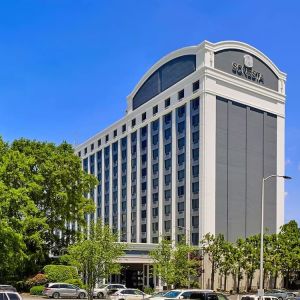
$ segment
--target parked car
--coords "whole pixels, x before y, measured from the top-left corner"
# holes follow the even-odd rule
[[[17,292],[16,288],[10,285],[0,285],[0,290],[4,290],[9,291]]]
[[[159,298],[163,297],[167,292],[170,292],[168,291],[163,291],[159,292],[156,292],[149,297],[148,299],[151,299],[156,298],[155,300],[157,300],[157,298]]]
[[[148,298],[152,295],[145,294],[144,292],[143,292],[137,289],[122,289],[109,296],[109,299],[112,300],[138,300]]]
[[[22,300],[22,298],[19,293],[13,291],[1,289],[0,292],[0,299],[3,300]]]
[[[112,294],[121,289],[126,289],[126,286],[121,284],[105,284],[99,287],[100,288],[95,288],[94,291],[93,296],[99,298],[99,299],[104,298],[105,298],[109,295]]]
[[[229,300],[227,296],[221,293],[217,293],[218,300]]]
[[[61,297],[76,298],[82,299],[87,297],[87,291],[76,286],[71,284],[63,283],[48,283],[50,284],[46,284],[43,293],[43,295],[48,296],[46,297],[57,299]]]
[[[155,300],[175,299],[192,299],[211,300],[219,300],[217,294],[211,290],[190,289],[175,289],[177,290],[172,290],[166,293],[162,296],[155,298]],[[224,300],[226,299],[222,299],[220,300]]]
[[[261,300],[261,297],[257,295],[244,295],[239,299],[242,300]],[[278,298],[276,297],[265,295],[264,295],[262,300],[278,300]]]
[[[267,290],[263,293],[267,296],[272,296],[276,297],[280,300],[283,300],[289,298],[293,298],[295,297],[294,293],[290,292],[289,292],[286,290],[276,289],[272,289],[274,290]]]

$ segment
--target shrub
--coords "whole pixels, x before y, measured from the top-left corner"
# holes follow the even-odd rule
[[[72,266],[58,265],[47,265],[44,267],[44,271],[47,276],[49,282],[63,282],[67,280],[74,279],[78,279],[78,275],[77,268]]]
[[[72,284],[81,288],[85,288],[85,286],[82,281],[83,280],[77,279],[68,279],[70,280],[66,280],[65,282],[71,284]]]
[[[30,294],[33,295],[42,295],[44,288],[44,286],[42,285],[38,285],[40,286],[33,286],[30,290]]]
[[[13,284],[13,285],[17,290],[19,292],[29,292],[31,286],[28,285],[27,281],[23,280],[25,281],[18,281]]]
[[[44,274],[40,273],[34,276],[34,277],[27,280],[26,282],[28,286],[33,287],[31,286],[36,286],[43,285],[48,282],[47,276]]]
[[[144,290],[145,293],[149,295],[152,295],[155,291],[153,288],[149,287],[145,287]]]

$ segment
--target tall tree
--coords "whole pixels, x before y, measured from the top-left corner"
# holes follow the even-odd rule
[[[222,234],[215,236],[209,233],[204,236],[204,237],[201,242],[205,255],[206,253],[211,264],[211,289],[213,290],[214,288],[215,274],[218,269],[220,266],[222,261],[223,249],[224,241],[225,243],[224,237]]]
[[[71,265],[75,266],[86,275],[87,288],[89,299],[93,299],[93,291],[96,284],[101,279],[106,279],[113,274],[119,274],[121,270],[121,266],[118,262],[118,259],[123,255],[126,245],[118,243],[118,233],[113,233],[108,225],[103,225],[100,219],[97,222],[90,225],[89,231],[84,234],[83,238],[77,241],[67,249],[67,254],[62,257],[62,261],[66,261]]]
[[[222,246],[222,253],[221,260],[219,268],[219,273],[224,276],[224,284],[223,288],[225,292],[227,288],[227,279],[228,275],[234,264],[234,248],[233,244],[225,240]]]
[[[66,247],[76,235],[75,230],[68,229],[65,225],[70,221],[82,226],[85,222],[84,215],[94,210],[92,201],[83,196],[95,187],[97,181],[95,177],[85,173],[82,169],[80,159],[75,155],[72,146],[66,143],[56,146],[55,144],[22,139],[15,141],[10,145],[0,140],[0,245],[7,245],[1,249],[4,259],[0,259],[0,271],[3,275],[8,269],[13,273],[14,269],[18,267],[18,275],[34,273],[40,269],[40,265],[47,261],[50,250],[54,248]],[[61,232],[65,239],[60,239],[57,232]],[[9,248],[9,243],[15,247],[11,253]],[[7,267],[9,257],[11,267]]]

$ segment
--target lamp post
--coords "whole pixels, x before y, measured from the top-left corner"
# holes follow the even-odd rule
[[[181,226],[176,226],[180,229],[186,230],[186,231],[188,235],[188,240],[187,240],[189,248],[191,246],[190,235],[190,230],[185,227]],[[190,288],[190,272],[188,268],[188,288]],[[190,260],[190,250],[188,253],[188,263]]]
[[[265,181],[273,177],[287,179],[291,179],[291,177],[283,175],[280,175],[272,174],[262,179],[262,187],[261,206],[261,235],[260,254],[260,280],[258,294],[261,298],[261,300],[263,295],[264,297],[263,280],[263,270],[264,272],[263,265],[263,256],[264,244],[263,246],[264,240],[264,194],[264,189]]]

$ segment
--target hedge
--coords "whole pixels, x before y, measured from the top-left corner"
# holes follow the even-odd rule
[[[35,286],[30,289],[30,294],[33,295],[41,295],[43,294],[44,286],[40,285],[41,286]]]
[[[43,269],[46,275],[49,282],[64,282],[71,279],[78,279],[78,273],[77,268],[72,266],[58,265],[46,265]]]

